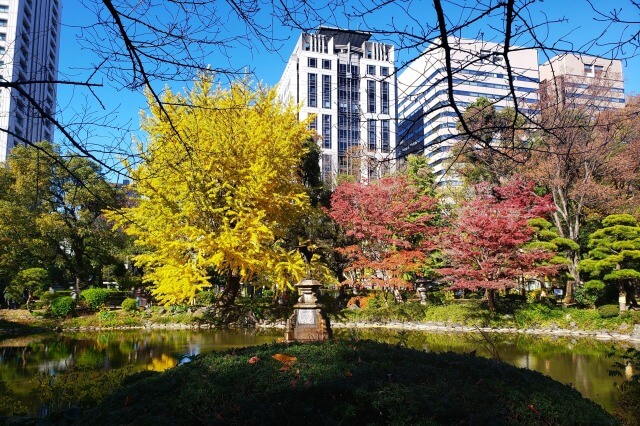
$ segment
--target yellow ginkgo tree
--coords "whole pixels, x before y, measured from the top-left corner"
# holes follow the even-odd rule
[[[150,100],[150,114],[143,117],[143,128],[148,134],[148,140],[141,152],[142,162],[129,170],[134,178],[137,199],[134,206],[117,212],[110,212],[108,216],[134,236],[145,252],[134,259],[145,270],[145,280],[152,283],[155,296],[164,304],[182,303],[193,298],[196,292],[210,285],[210,275],[215,274],[225,277],[226,283],[220,302],[226,305],[233,303],[242,282],[251,280],[258,274],[271,277],[274,286],[292,285],[292,271],[304,271],[300,266],[282,267],[293,254],[282,242],[291,226],[310,210],[309,199],[298,174],[305,141],[312,136],[307,124],[298,120],[296,106],[279,102],[274,89],[261,88],[253,89],[244,81],[235,82],[228,88],[215,87],[210,78],[205,76],[196,81],[193,88],[182,95],[166,90],[162,98],[162,108]]]

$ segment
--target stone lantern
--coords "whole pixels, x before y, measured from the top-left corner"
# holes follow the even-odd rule
[[[302,342],[323,341],[331,338],[332,336],[329,319],[323,309],[323,305],[317,300],[318,291],[321,286],[320,282],[311,278],[307,278],[295,285],[299,295],[298,303],[294,304],[294,313],[287,321],[285,335],[285,341],[290,342],[295,341]]]

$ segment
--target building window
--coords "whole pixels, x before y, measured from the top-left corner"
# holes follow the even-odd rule
[[[322,68],[325,69],[330,70],[332,67],[332,61],[330,60],[323,59],[322,62]]]
[[[377,148],[376,139],[376,120],[371,120],[371,119],[367,121],[368,133],[368,149],[374,152]]]
[[[9,11],[9,6],[7,5],[0,5],[0,13],[5,13]]]
[[[317,68],[317,59],[315,58],[310,58],[312,57],[308,58],[308,67],[313,68]]]
[[[324,182],[330,183],[332,179],[332,159],[331,155],[326,154],[322,154],[322,178]]]
[[[367,112],[371,113],[375,113],[376,111],[376,85],[374,80],[367,80]]]
[[[7,27],[8,21],[7,19],[0,19],[0,27]]]
[[[491,51],[482,49],[480,52],[480,57],[481,63],[490,63]]]
[[[351,146],[355,146],[359,145],[360,137],[360,121],[359,117],[355,115],[351,117],[351,133],[350,131],[351,137],[350,144]]]
[[[591,64],[584,64],[584,74],[586,75],[593,76],[594,74],[593,69],[593,65]]]
[[[381,120],[381,151],[384,153],[389,153],[390,151],[390,139],[389,124],[389,120]]]
[[[348,143],[348,128],[347,119],[346,115],[338,115],[338,148],[339,152],[343,152],[347,149]]]
[[[311,73],[308,76],[308,107],[317,107],[317,74]]]
[[[317,116],[313,116],[312,120],[310,121],[308,126],[310,130],[317,130]]]
[[[376,75],[376,67],[373,65],[367,65],[367,74],[372,75]]]
[[[594,71],[595,75],[601,75],[603,73],[604,69],[604,67],[599,65],[594,65]]]
[[[322,128],[323,144],[323,148],[331,149],[331,134],[332,120],[332,116],[327,114],[323,114],[322,119]]]
[[[332,80],[330,75],[323,75],[322,78],[323,79],[322,84],[323,108],[331,108],[331,98],[332,84],[331,80]]]
[[[381,113],[386,114],[390,113],[389,112],[389,82],[385,81],[381,81]]]
[[[380,67],[380,72],[382,76],[388,76],[389,74],[389,68],[387,67]]]

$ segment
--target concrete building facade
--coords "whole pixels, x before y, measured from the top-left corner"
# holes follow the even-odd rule
[[[611,60],[593,56],[572,54],[564,54],[553,57],[540,66],[540,75],[541,83],[540,94],[543,107],[578,107],[599,110],[621,108],[625,107],[625,96],[622,61],[618,60]]]
[[[53,141],[53,124],[42,115],[54,115],[56,106],[56,86],[59,52],[61,7],[60,0],[0,0],[0,74],[3,81],[10,82],[29,82],[12,88],[0,88],[0,162],[4,162],[12,148],[26,141],[35,142],[46,140]]]
[[[299,38],[278,85],[278,94],[283,101],[292,100],[301,105],[300,120],[311,118],[310,126],[316,130],[319,136],[318,143],[322,149],[321,166],[323,181],[334,184],[337,175],[342,174],[352,175],[361,180],[375,179],[393,170],[395,160],[396,108],[396,94],[394,49],[392,45],[371,41],[371,33],[325,27],[321,27],[314,33],[302,33]]]
[[[449,161],[452,146],[456,143],[456,124],[458,119],[451,105],[444,49],[434,47],[409,65],[398,77],[398,118],[397,155],[399,160],[411,154],[422,154],[428,157],[428,162],[440,184],[459,185],[460,181],[454,172],[449,170]],[[512,94],[502,45],[477,40],[450,38],[452,71],[453,101],[461,111],[480,97],[486,97],[492,102],[497,110],[517,104],[522,112],[532,113],[538,101],[539,75],[537,50],[510,46],[508,60],[512,70],[512,79],[515,98]]]

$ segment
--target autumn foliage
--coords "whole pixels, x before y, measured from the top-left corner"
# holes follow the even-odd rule
[[[503,186],[491,186],[484,184],[476,186],[477,195],[470,201],[462,205],[457,218],[449,231],[443,234],[440,239],[448,266],[439,271],[453,288],[474,290],[486,289],[490,308],[495,309],[494,302],[495,291],[516,286],[518,277],[544,276],[556,272],[560,266],[546,263],[554,254],[541,248],[524,247],[532,239],[535,231],[528,223],[530,219],[547,215],[555,208],[548,196],[539,196],[534,193],[533,186],[519,178],[515,178]]]
[[[187,94],[175,94],[167,90],[163,97],[164,109],[150,101],[151,113],[143,118],[143,127],[149,135],[147,149],[143,151],[141,164],[131,170],[139,198],[136,205],[121,212],[113,212],[109,215],[137,239],[136,243],[145,250],[134,259],[144,268],[145,280],[154,283],[154,294],[163,304],[175,304],[191,300],[196,292],[211,285],[211,276],[215,274],[227,279],[222,298],[225,305],[233,303],[241,281],[249,281],[258,275],[269,276],[268,282],[281,288],[296,281],[307,269],[298,252],[283,245],[282,240],[299,217],[309,211],[309,198],[300,180],[299,169],[301,155],[305,152],[304,143],[311,135],[305,123],[298,121],[295,106],[278,103],[275,90],[259,89],[255,92],[244,82],[235,82],[229,89],[215,88],[209,78],[203,77]]]
[[[422,266],[429,251],[433,249],[434,228],[430,224],[437,201],[435,198],[420,193],[419,189],[409,183],[406,176],[399,175],[383,178],[367,184],[359,183],[343,183],[337,187],[331,199],[331,207],[329,214],[345,231],[352,244],[337,250],[351,261],[345,271],[351,276],[350,283],[354,283],[391,287],[409,285],[404,274],[417,271]]]

